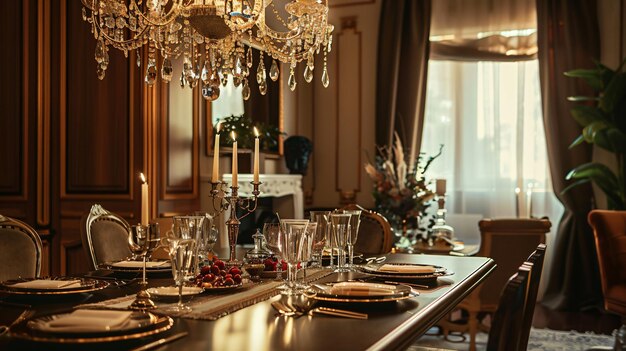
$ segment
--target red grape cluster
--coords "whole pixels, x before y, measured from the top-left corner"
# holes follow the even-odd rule
[[[242,283],[242,279],[241,277],[242,271],[236,266],[231,267],[230,269],[226,270],[225,262],[215,258],[206,265],[201,268],[200,274],[194,279],[197,286],[205,288],[219,287],[237,285]]]

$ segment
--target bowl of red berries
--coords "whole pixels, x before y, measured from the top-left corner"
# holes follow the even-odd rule
[[[277,256],[272,256],[267,258],[263,261],[264,267],[263,271],[259,272],[259,276],[266,279],[270,278],[275,278],[281,275],[283,271],[287,272],[287,265],[286,261],[282,260],[278,260]]]
[[[194,283],[198,286],[203,288],[207,291],[219,291],[235,289],[242,286],[242,271],[238,266],[227,267],[224,261],[223,261],[215,257],[213,259],[208,261],[201,267],[200,272],[195,278]]]

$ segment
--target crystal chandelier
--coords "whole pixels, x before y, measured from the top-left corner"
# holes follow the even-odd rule
[[[333,26],[328,23],[328,0],[283,0],[284,8],[279,10],[278,0],[82,0],[83,5],[82,14],[84,20],[91,24],[91,30],[97,42],[95,52],[98,79],[104,79],[109,60],[108,48],[113,47],[123,52],[127,58],[130,51],[136,50],[137,66],[141,65],[140,48],[147,46],[147,63],[145,69],[145,81],[149,86],[154,84],[160,72],[161,80],[168,83],[173,77],[172,59],[183,56],[183,67],[180,76],[180,86],[193,88],[200,84],[203,97],[211,102],[220,96],[220,85],[225,86],[230,75],[235,86],[242,86],[242,97],[246,100],[251,96],[248,81],[253,65],[252,47],[260,49],[255,77],[262,95],[267,93],[267,71],[263,58],[265,54],[273,58],[268,77],[275,82],[279,77],[278,60],[289,65],[288,87],[293,91],[297,84],[295,72],[298,63],[305,60],[304,80],[309,83],[313,80],[314,57],[321,50],[323,54],[323,70],[321,78],[324,87],[328,87],[327,55],[331,51]],[[266,15],[273,17],[271,22],[280,24],[272,26],[266,21]]]

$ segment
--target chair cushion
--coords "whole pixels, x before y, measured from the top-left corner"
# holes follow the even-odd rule
[[[4,227],[0,229],[0,267],[3,267],[0,271],[0,281],[11,279],[15,279],[19,277],[26,278],[35,277],[37,269],[38,251],[35,243],[29,235],[17,229]]]
[[[92,243],[96,259],[98,264],[125,259],[131,255],[128,245],[128,233],[124,227],[112,220],[102,219],[94,222],[91,226]]]
[[[382,252],[384,237],[384,230],[379,222],[370,216],[362,215],[356,244],[354,249],[356,253],[371,254],[378,254]]]

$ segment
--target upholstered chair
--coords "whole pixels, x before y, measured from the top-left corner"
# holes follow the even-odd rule
[[[604,302],[604,306],[606,310],[618,315],[622,318],[622,326],[616,334],[614,350],[626,350],[626,211],[592,210],[587,218],[593,230],[594,234],[599,265]]]
[[[91,208],[90,212],[84,215],[81,222],[81,237],[83,246],[92,270],[103,263],[121,260],[130,257],[131,253],[128,243],[128,234],[130,230],[130,226],[124,219],[117,215],[106,210],[100,204],[94,204]]]
[[[0,281],[19,278],[29,278],[38,277],[41,271],[42,249],[42,242],[37,232],[31,227],[25,223],[16,219],[0,215]]]
[[[376,212],[368,210],[358,205],[355,204],[344,207],[345,210],[361,210],[361,222],[359,227],[359,231],[356,243],[354,249],[354,253],[361,253],[367,255],[376,255],[391,252],[393,241],[391,227],[386,218]]]
[[[552,223],[547,219],[518,218],[520,219],[484,219],[479,222],[479,227],[481,234],[481,245],[477,256],[489,257],[493,258],[497,265],[495,271],[465,299],[457,307],[467,311],[469,316],[466,324],[451,323],[447,317],[439,322],[445,334],[451,331],[469,332],[470,338],[470,351],[476,350],[475,337],[479,329],[488,330],[486,326],[480,324],[478,315],[482,313],[493,314],[497,309],[502,289],[509,278],[527,258],[529,252],[533,252],[539,244],[545,243],[545,235],[550,229]]]

